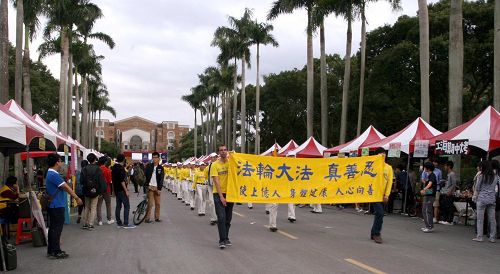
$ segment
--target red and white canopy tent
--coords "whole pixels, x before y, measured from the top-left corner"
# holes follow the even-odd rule
[[[55,133],[45,128],[37,122],[23,109],[13,100],[11,100],[4,105],[7,109],[21,121],[26,124],[40,132],[43,133],[43,137],[49,142],[46,142],[47,150],[56,150],[58,145],[65,142],[64,140],[56,135]]]
[[[278,153],[281,148],[281,146],[277,143],[276,143],[272,145],[269,149],[259,155],[264,156],[272,156],[274,151],[278,151]]]
[[[420,140],[427,140],[442,133],[430,125],[426,122],[420,117],[415,120],[409,125],[400,131],[394,134],[379,141],[367,144],[360,148],[366,147],[371,149],[382,148],[389,151],[390,143],[401,143],[401,151],[407,154],[413,153],[414,149],[415,141]]]
[[[58,132],[54,129],[37,114],[34,114],[32,118],[39,124],[43,127],[49,131],[53,133],[60,139],[64,141],[64,145],[65,144],[68,146],[75,145],[74,140],[71,140],[67,137],[69,136],[64,136],[64,135]]]
[[[8,110],[6,106],[0,104],[0,151],[5,155],[7,155],[23,151],[26,151],[26,147],[30,144],[33,139],[39,137],[43,137],[43,133],[32,127],[26,124]]]
[[[278,151],[278,156],[285,157],[287,156],[288,152],[289,152],[297,148],[298,146],[298,144],[292,139],[284,146]]]
[[[371,124],[361,135],[354,139],[344,144],[339,145],[335,147],[325,150],[325,154],[330,153],[330,154],[343,153],[348,153],[354,151],[358,151],[362,147],[367,144],[377,142],[387,137],[382,134],[374,127]]]
[[[308,140],[301,145],[295,149],[291,151],[288,152],[287,156],[294,156],[298,158],[319,158],[323,157],[323,153],[327,148],[323,146],[318,142],[311,136]]]
[[[430,145],[434,145],[439,140],[457,140],[466,139],[469,141],[469,145],[479,148],[487,152],[490,152],[496,149],[500,148],[500,114],[496,109],[491,106],[489,106],[482,112],[467,122],[435,137],[430,139]]]

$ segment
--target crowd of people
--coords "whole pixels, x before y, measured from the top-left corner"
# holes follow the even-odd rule
[[[47,158],[48,168],[45,177],[45,185],[50,198],[47,212],[49,226],[47,254],[49,258],[59,259],[68,258],[68,254],[60,249],[60,239],[64,224],[65,192],[73,198],[78,206],[77,223],[83,223],[82,228],[91,231],[105,223],[125,229],[136,228],[129,221],[130,208],[129,193],[129,185],[133,185],[134,193],[144,192],[149,199],[144,223],[161,222],[161,192],[164,188],[192,210],[197,210],[198,216],[208,216],[210,225],[217,224],[219,237],[218,246],[222,249],[233,245],[229,238],[234,203],[226,201],[229,167],[228,160],[229,154],[225,145],[220,145],[217,153],[210,154],[210,161],[205,162],[169,163],[162,164],[159,153],[154,152],[150,164],[135,163],[127,166],[124,155],[120,154],[113,160],[106,156],[98,158],[92,152],[82,161],[78,172],[75,190],[63,180],[60,171],[63,165],[58,154],[49,154]],[[454,170],[454,163],[448,160],[444,165],[446,180],[436,160],[428,160],[423,163],[419,181],[415,174],[406,170],[403,165],[398,165],[395,170],[388,164],[384,164],[384,192],[383,201],[364,205],[369,208],[363,213],[373,213],[374,219],[370,235],[373,241],[379,244],[383,243],[381,234],[384,214],[394,212],[394,202],[398,196],[405,200],[400,210],[412,216],[416,215],[417,208],[421,208],[421,216],[424,222],[423,233],[434,232],[435,224],[452,225],[457,222],[454,204],[458,186],[458,177]],[[500,214],[500,190],[499,161],[493,160],[479,162],[470,198],[471,208],[476,209],[476,236],[472,240],[482,242],[485,233],[492,244],[496,241]],[[1,201],[15,201],[21,196],[15,177],[10,176],[0,190],[0,223],[5,224],[6,210]],[[269,218],[269,230],[273,232],[278,230],[276,223],[278,204],[267,204],[265,208]],[[293,223],[296,221],[295,210],[296,205],[288,203],[288,220]],[[313,213],[322,213],[321,205],[310,205]],[[111,202],[112,197],[116,198],[114,217]],[[355,204],[356,210],[360,212],[364,211],[362,204]],[[106,220],[102,214],[103,203],[106,208]],[[378,154],[387,155],[382,149]],[[343,208],[348,205],[335,205]]]

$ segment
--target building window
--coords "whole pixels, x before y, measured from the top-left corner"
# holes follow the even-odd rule
[[[126,143],[124,146],[125,151],[126,150],[128,150],[128,145]]]
[[[170,139],[175,139],[175,133],[173,131],[169,131],[167,134],[167,138]]]
[[[144,149],[147,150],[148,150],[148,145],[144,145]]]

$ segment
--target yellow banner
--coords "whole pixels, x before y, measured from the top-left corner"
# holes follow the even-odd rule
[[[44,138],[42,137],[38,139],[39,141],[39,149],[44,151],[46,148],[46,142]]]
[[[232,153],[229,158],[229,174],[227,190],[227,200],[231,202],[278,203],[310,204],[335,203],[354,203],[377,202],[382,201],[385,188],[383,169],[384,169],[384,161],[381,155],[350,158],[293,158],[262,156]]]

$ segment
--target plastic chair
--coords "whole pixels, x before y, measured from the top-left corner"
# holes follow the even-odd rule
[[[17,225],[16,240],[16,245],[19,245],[21,241],[28,240],[32,240],[31,230],[32,226],[32,219],[30,218],[19,218],[18,221]],[[27,232],[26,233],[23,229],[23,225],[27,223],[29,231]]]

